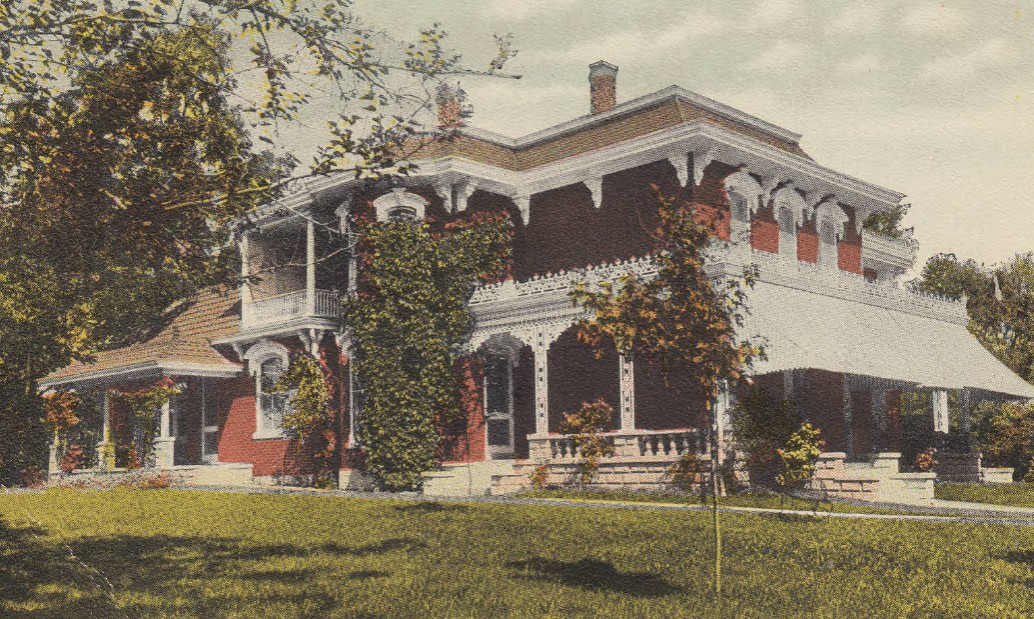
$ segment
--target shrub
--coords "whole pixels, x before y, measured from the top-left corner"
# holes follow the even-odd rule
[[[931,447],[917,454],[914,462],[915,468],[922,472],[927,472],[933,469],[938,463],[936,456],[937,451],[936,448]]]
[[[820,431],[809,423],[803,423],[787,440],[784,447],[777,451],[782,464],[782,470],[776,477],[776,481],[781,487],[788,488],[797,486],[811,479],[815,463],[820,455],[823,442],[819,439]]]
[[[700,489],[702,482],[704,470],[703,463],[698,455],[692,451],[686,451],[680,457],[667,471],[670,482],[675,489],[685,492],[691,492]]]
[[[598,471],[600,458],[612,454],[614,449],[607,440],[599,434],[609,428],[613,415],[613,408],[601,399],[591,403],[584,403],[576,413],[566,413],[560,427],[561,432],[571,436],[583,461],[580,466],[581,471],[580,480],[582,484],[590,483],[595,477]]]
[[[737,448],[745,454],[745,462],[752,484],[772,486],[778,483],[778,478],[786,469],[779,451],[787,448],[792,437],[801,430],[805,422],[792,401],[778,400],[772,397],[762,388],[752,387],[731,411]]]
[[[64,474],[71,474],[83,467],[85,460],[85,454],[81,447],[77,444],[72,444],[67,447],[59,462],[59,467]]]
[[[976,442],[986,464],[995,467],[1011,467],[1015,469],[1015,477],[1023,480],[1030,470],[1034,456],[1034,403],[1009,402],[999,403],[983,401],[974,409],[973,416]]]
[[[543,489],[546,485],[549,472],[549,468],[547,464],[540,464],[535,467],[529,476],[532,486],[537,489]]]
[[[45,485],[47,478],[46,474],[39,468],[33,465],[29,465],[19,470],[19,485],[30,488],[41,488]]]

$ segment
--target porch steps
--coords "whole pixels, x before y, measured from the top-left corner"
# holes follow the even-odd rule
[[[187,465],[175,466],[169,469],[177,485],[190,486],[250,486],[255,484],[252,475],[252,465],[244,463],[218,463],[206,465]]]
[[[477,462],[443,465],[442,470],[424,473],[423,480],[422,493],[431,496],[461,496],[484,495],[490,494],[493,476],[513,474],[515,460],[492,460],[494,461]]]

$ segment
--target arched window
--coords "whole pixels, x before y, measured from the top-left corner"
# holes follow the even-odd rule
[[[797,252],[797,234],[795,218],[791,209],[787,206],[781,206],[778,212],[779,238],[779,254],[796,260]]]
[[[837,238],[834,223],[828,219],[822,219],[819,232],[819,250],[818,263],[824,265],[837,265]]]
[[[730,240],[733,242],[738,242],[746,240],[750,227],[750,208],[746,198],[738,193],[729,193],[731,209]]]
[[[391,192],[374,199],[373,204],[378,221],[400,221],[419,222],[423,220],[428,203],[423,197],[409,192],[402,188],[395,188]]]
[[[256,387],[256,431],[252,438],[283,438],[283,419],[289,408],[290,392],[275,393],[275,387],[281,375],[286,371],[290,355],[285,347],[275,342],[264,340],[254,345],[243,355],[243,359],[248,362],[249,371],[254,376]]]

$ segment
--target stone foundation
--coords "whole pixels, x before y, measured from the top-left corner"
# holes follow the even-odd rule
[[[853,461],[848,461],[844,452],[828,452],[821,454],[807,492],[815,496],[866,501],[917,504],[933,504],[935,473],[901,473],[899,467],[900,453],[891,452],[872,454]]]

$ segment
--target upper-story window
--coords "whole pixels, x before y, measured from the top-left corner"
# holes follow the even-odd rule
[[[796,259],[797,253],[797,232],[795,219],[791,210],[788,206],[781,206],[778,211],[779,239],[779,254]]]
[[[836,234],[833,222],[826,220],[821,221],[819,232],[819,249],[818,262],[821,264],[836,264],[837,258],[837,241]]]
[[[738,193],[730,193],[731,212],[730,237],[732,242],[738,242],[746,240],[746,236],[749,232],[750,224],[750,210],[747,199]]]
[[[396,188],[389,193],[379,197],[372,202],[376,213],[377,220],[382,222],[387,221],[400,221],[419,222],[423,221],[426,208],[428,204],[424,197],[408,192],[402,188]]]
[[[817,205],[815,211],[816,220],[819,234],[818,264],[832,268],[839,268],[838,251],[838,241],[842,237],[844,226],[849,219],[846,214],[833,198],[827,198]]]
[[[729,197],[731,211],[730,224],[730,234],[732,242],[749,242],[752,213],[759,207],[764,192],[756,179],[744,170],[740,170],[727,177],[724,181],[725,187]]]
[[[291,393],[276,393],[276,384],[287,368],[289,360],[288,351],[284,346],[266,339],[251,347],[243,356],[255,381],[256,395],[256,431],[252,438],[279,438],[283,436],[283,420],[289,409]]]

